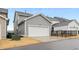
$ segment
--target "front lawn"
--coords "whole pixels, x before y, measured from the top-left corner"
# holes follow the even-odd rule
[[[0,40],[0,49],[11,48],[21,46],[34,44],[40,43],[40,41],[38,40],[32,39],[34,38],[30,38],[26,37],[28,38],[20,38],[22,39],[17,41],[15,40],[7,40],[9,39],[4,40]]]

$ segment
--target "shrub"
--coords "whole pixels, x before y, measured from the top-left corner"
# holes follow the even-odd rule
[[[12,40],[20,40],[20,36],[16,35],[12,35]]]
[[[14,35],[14,33],[8,33],[7,36],[7,38],[12,38],[12,35]]]

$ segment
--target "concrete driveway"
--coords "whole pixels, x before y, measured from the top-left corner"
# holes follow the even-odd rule
[[[8,50],[79,50],[79,39],[66,39],[68,40],[64,40],[54,41],[48,42],[37,44],[26,46],[19,47],[15,48],[7,49]]]

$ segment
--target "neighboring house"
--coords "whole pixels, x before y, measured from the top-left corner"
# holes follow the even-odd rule
[[[6,9],[0,8],[0,39],[6,39],[7,30],[8,20],[8,9]]]
[[[20,36],[29,36],[29,37],[36,37],[36,36],[50,36],[51,35],[51,21],[47,17],[41,14],[33,15],[31,13],[29,16],[28,13],[24,13],[25,15],[23,15],[20,13],[20,15],[24,16],[21,18],[21,16],[20,17],[18,12],[15,12],[14,28],[15,28],[15,33],[17,33],[18,35],[20,35]],[[27,15],[26,17],[25,15]],[[23,18],[25,16],[25,18]],[[28,16],[28,17],[27,17]],[[18,19],[19,18],[19,19]]]
[[[65,35],[63,34],[68,35],[77,35],[79,31],[79,23],[75,20],[69,20],[61,18],[57,18],[55,18],[59,20],[59,23],[57,23],[53,25],[51,26],[53,26],[53,30],[55,30],[51,33],[54,35],[56,34],[57,35]],[[60,21],[60,19],[64,20],[62,21]]]

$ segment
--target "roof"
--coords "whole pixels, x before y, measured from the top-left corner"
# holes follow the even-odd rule
[[[42,14],[38,14],[34,15],[23,20],[28,20],[29,19],[40,15],[41,16],[45,18],[50,24],[51,22],[47,17]]]
[[[15,22],[16,14],[17,14],[21,16],[24,16],[29,17],[33,15],[34,14],[24,12],[16,11],[15,10],[14,20]]]
[[[23,12],[16,11],[15,13],[19,14],[17,15],[29,16],[29,17],[33,15],[34,14]]]
[[[53,25],[53,27],[57,27],[64,26],[68,25],[69,23],[73,21],[74,20],[69,20],[61,23],[57,23]]]
[[[52,17],[46,16],[42,14],[38,14],[34,15],[29,13],[26,13],[17,11],[16,10],[15,15],[14,19],[16,17],[16,13],[19,15],[24,16],[28,16],[28,18],[26,18],[21,22],[23,22],[30,19],[31,18],[32,18],[39,15],[45,18],[48,22],[53,23],[50,21],[59,21],[61,23],[57,23],[53,25],[54,27],[65,26],[69,24],[69,23],[73,21],[73,20],[66,19],[61,17]],[[77,20],[76,22],[78,23]],[[14,20],[15,22],[15,19]]]
[[[54,19],[56,19],[61,22],[65,22],[70,20],[65,18],[59,17],[54,17]]]
[[[47,16],[48,19],[52,21],[56,21],[63,22],[69,21],[69,20],[64,18],[58,17],[49,17]]]
[[[8,13],[8,9],[0,8],[0,13]]]
[[[60,22],[52,25],[55,27],[66,26],[67,25],[71,22],[75,20],[71,20],[60,17],[52,17],[54,18],[50,17],[47,16],[48,19],[52,21],[58,21]],[[77,22],[77,21],[76,20],[76,22]]]
[[[59,20],[52,17],[46,16],[50,21],[57,21]]]

